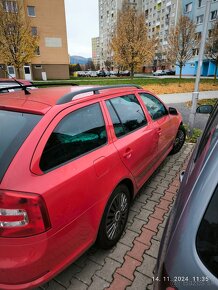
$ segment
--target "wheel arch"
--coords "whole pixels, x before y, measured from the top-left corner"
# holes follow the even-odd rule
[[[118,183],[116,187],[122,184],[126,185],[129,190],[130,194],[131,202],[134,198],[135,194],[134,194],[135,192],[134,185],[131,179],[126,178],[122,180]]]

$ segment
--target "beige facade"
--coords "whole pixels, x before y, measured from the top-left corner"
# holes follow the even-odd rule
[[[92,59],[95,66],[97,68],[99,67],[100,69],[100,38],[98,37],[94,37],[96,38],[92,38]]]
[[[69,79],[69,58],[67,44],[66,22],[65,17],[65,11],[64,0],[45,0],[41,1],[35,0],[23,0],[23,6],[25,10],[27,21],[30,21],[30,25],[32,29],[32,33],[39,35],[39,48],[35,57],[32,59],[31,63],[24,67],[25,78],[38,79],[42,79],[43,74],[46,79]],[[28,65],[31,67],[29,71],[31,76],[28,76]]]

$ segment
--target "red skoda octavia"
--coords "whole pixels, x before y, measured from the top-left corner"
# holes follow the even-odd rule
[[[0,95],[0,289],[30,289],[48,281],[76,259],[95,242],[102,248],[109,248],[115,245],[124,230],[128,215],[130,203],[140,188],[169,153],[175,153],[180,150],[185,140],[185,132],[180,114],[173,108],[168,108],[153,94],[137,86],[123,86],[106,87],[57,87],[31,90],[31,94],[26,89]]]

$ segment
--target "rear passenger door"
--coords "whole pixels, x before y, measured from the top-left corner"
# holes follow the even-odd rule
[[[147,109],[150,115],[156,130],[159,136],[158,147],[158,155],[161,156],[167,155],[166,154],[170,147],[172,145],[175,138],[175,126],[172,119],[169,115],[168,111],[167,110],[161,101],[160,101],[154,96],[150,94],[146,93],[140,93],[141,98]]]
[[[151,173],[153,165],[153,158],[157,148],[158,137],[152,126],[148,123],[142,108],[137,98],[134,94],[125,95],[106,100],[106,104],[114,129],[114,143],[119,153],[121,159],[125,165],[127,167],[134,177],[138,186],[142,185]]]

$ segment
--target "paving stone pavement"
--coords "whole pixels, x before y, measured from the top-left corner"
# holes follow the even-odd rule
[[[101,290],[105,289],[110,290],[152,290],[152,283],[153,271],[156,261],[161,238],[167,218],[174,201],[179,185],[179,175],[182,170],[186,168],[190,156],[194,148],[193,144],[185,144],[180,152],[175,155],[167,157],[166,159],[142,188],[133,202],[131,207],[126,229],[120,240],[114,248],[110,250],[104,250],[98,249],[94,246],[88,250],[85,254],[67,268],[48,283],[34,290],[60,290],[64,289],[73,290],[81,290],[85,289],[92,290]]]

